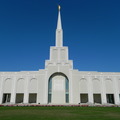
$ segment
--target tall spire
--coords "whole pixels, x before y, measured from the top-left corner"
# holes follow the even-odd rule
[[[59,4],[58,9],[58,19],[56,33],[56,47],[62,47],[63,45],[63,33],[62,28],[61,17],[60,10],[61,8]]]

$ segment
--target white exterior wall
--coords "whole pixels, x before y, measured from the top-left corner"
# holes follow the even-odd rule
[[[58,64],[57,66],[55,65],[49,65],[46,70],[42,70],[33,72],[1,72],[0,75],[0,103],[2,103],[2,100],[3,94],[10,93],[11,95],[11,103],[15,103],[15,98],[17,93],[23,93],[24,95],[24,103],[28,103],[29,94],[32,93],[36,93],[37,95],[37,103],[46,104],[48,104],[48,81],[51,75],[52,75],[55,73],[63,73],[68,77],[69,83],[69,103],[72,104],[76,104],[80,103],[80,94],[88,94],[89,101],[90,103],[94,103],[93,98],[93,94],[101,94],[101,96],[102,104],[103,104],[107,103],[106,96],[106,94],[114,94],[115,104],[120,104],[120,100],[119,96],[120,92],[120,73],[111,73],[91,72],[80,72],[76,70],[72,70],[70,66]]]

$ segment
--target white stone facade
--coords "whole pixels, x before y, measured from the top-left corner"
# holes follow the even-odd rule
[[[95,104],[93,103],[105,104],[109,103],[110,104],[115,104],[119,105],[120,103],[120,73],[106,72],[84,72],[76,70],[73,69],[73,64],[72,60],[69,60],[68,51],[68,47],[64,47],[63,44],[63,34],[61,21],[60,10],[59,12],[58,19],[58,23],[56,33],[56,44],[55,46],[50,48],[50,59],[45,61],[45,69],[37,71],[33,71],[13,72],[0,72],[0,104],[5,103],[9,103],[13,104],[20,103],[27,103],[48,104],[79,104],[84,103]]]

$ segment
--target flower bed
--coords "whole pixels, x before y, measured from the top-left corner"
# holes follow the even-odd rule
[[[88,105],[84,104],[86,105],[83,104],[83,105],[78,104],[80,105],[50,105],[49,103],[49,105],[35,104],[1,104],[0,107],[6,106],[4,107],[8,106],[9,107],[20,107],[18,106],[23,107],[120,107],[120,105],[108,105],[110,104],[106,105],[94,105],[96,104],[91,105],[87,104]]]

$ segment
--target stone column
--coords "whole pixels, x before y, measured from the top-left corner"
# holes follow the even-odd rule
[[[29,76],[27,76],[25,80],[25,85],[24,98],[23,103],[28,104],[29,100],[28,102],[29,96]]]
[[[2,104],[3,94],[4,82],[4,78],[5,77],[1,76],[0,89],[0,104]]]
[[[105,83],[104,77],[101,77],[101,94],[102,104],[107,104],[106,94]]]
[[[10,102],[11,104],[15,104],[16,96],[16,90],[17,80],[15,75],[13,78],[12,85],[13,83],[12,87],[11,96]]]
[[[91,77],[88,77],[88,102],[89,104],[93,104],[93,86]]]
[[[114,92],[114,96],[115,104],[119,105],[120,104],[119,95],[118,82],[117,78],[114,77],[113,80],[113,84]]]

